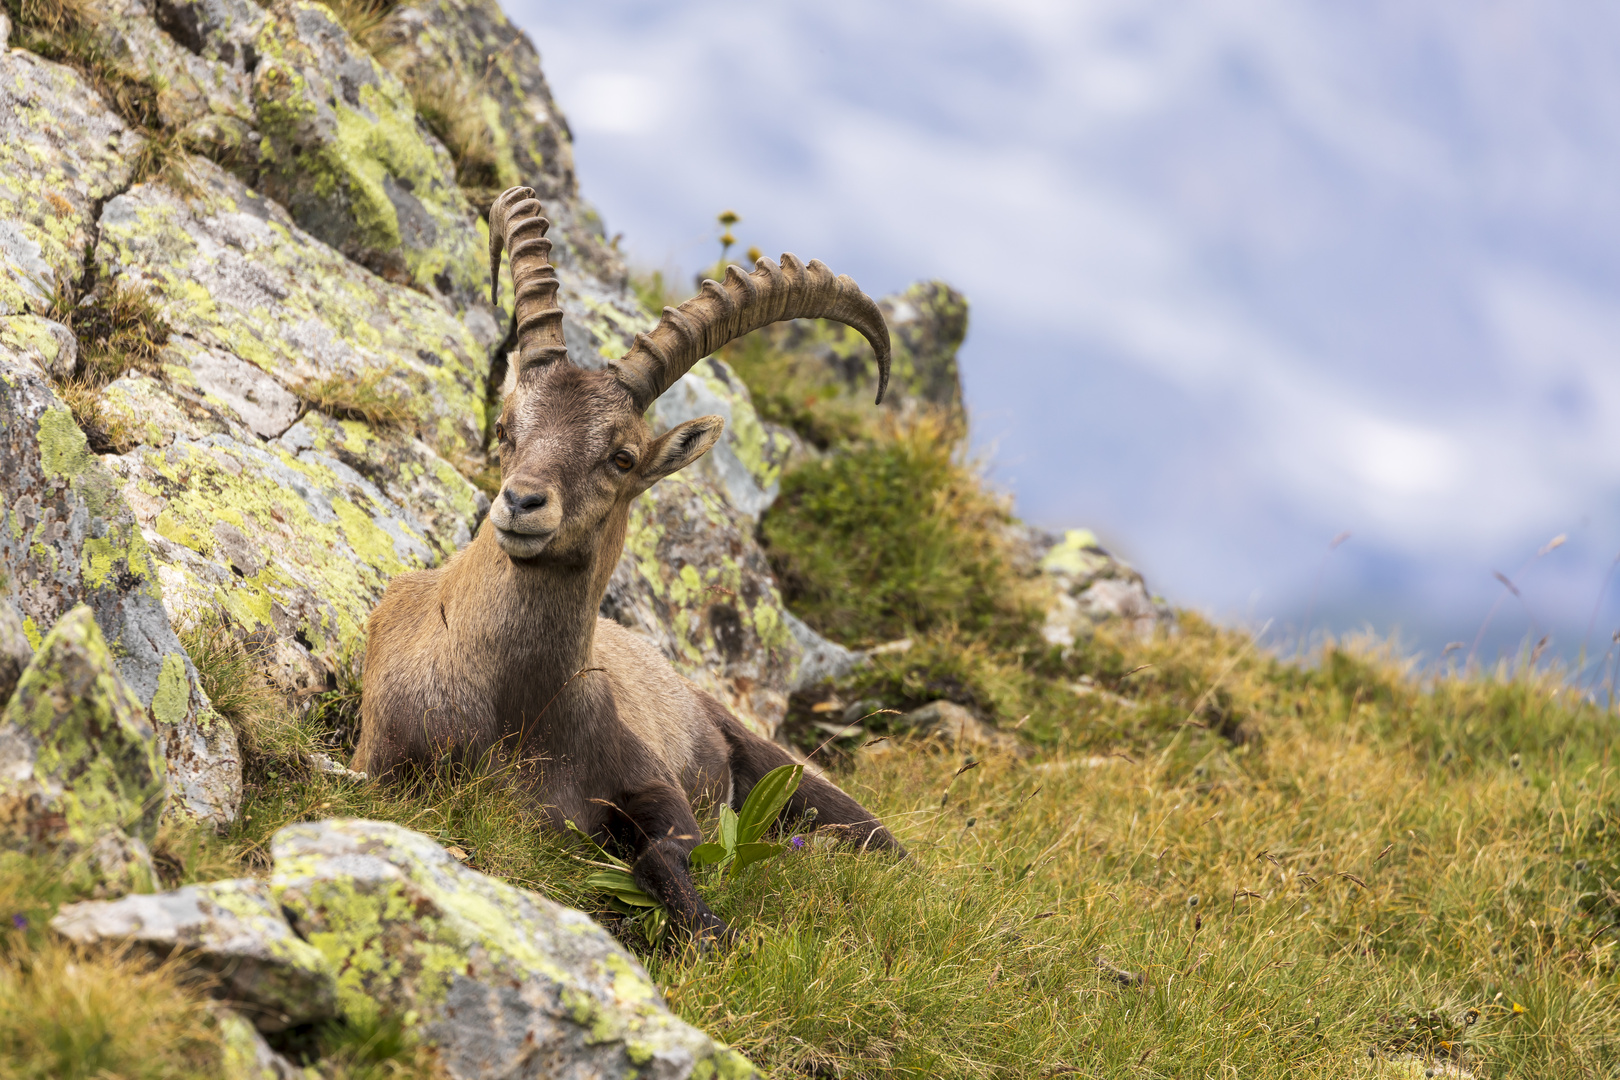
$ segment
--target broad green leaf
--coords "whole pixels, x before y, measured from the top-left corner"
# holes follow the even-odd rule
[[[798,787],[802,779],[803,765],[791,764],[773,769],[758,781],[744,803],[740,816],[739,841],[748,845],[758,840],[776,819],[781,810]]]
[[[700,845],[693,849],[689,856],[689,860],[692,865],[699,866],[717,863],[726,858],[728,854],[727,849],[719,843],[709,842]]]
[[[745,843],[737,849],[735,861],[731,865],[729,873],[735,875],[748,865],[776,856],[784,849],[785,845],[773,843],[756,843]]]
[[[588,887],[607,892],[622,902],[638,908],[662,907],[659,901],[643,892],[628,872],[614,870],[607,870],[592,875],[585,881]]]
[[[739,819],[736,813],[728,806],[722,806],[720,814],[720,834],[719,843],[729,852],[734,851],[738,843]]]

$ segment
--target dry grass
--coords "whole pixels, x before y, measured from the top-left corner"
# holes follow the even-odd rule
[[[493,136],[483,112],[482,97],[459,73],[442,70],[427,72],[408,67],[396,71],[411,93],[419,116],[446,147],[455,163],[457,183],[476,206],[485,207],[499,194],[500,180]]]
[[[305,383],[297,390],[298,396],[315,408],[339,419],[362,420],[377,428],[396,428],[410,426],[414,420],[409,394],[387,384],[389,373],[370,369],[359,376],[337,375]]]

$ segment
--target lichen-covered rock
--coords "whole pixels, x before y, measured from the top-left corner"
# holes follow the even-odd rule
[[[318,1071],[314,1066],[300,1068],[272,1049],[262,1035],[247,1019],[227,1008],[217,1007],[211,1011],[219,1034],[221,1051],[220,1072],[221,1080],[322,1080]]]
[[[97,206],[128,183],[134,159],[142,142],[73,70],[19,50],[0,50],[0,316],[43,310],[58,282],[78,277],[84,249],[93,237]]]
[[[172,332],[254,364],[294,391],[326,380],[329,394],[343,389],[328,380],[367,387],[406,410],[422,436],[443,456],[481,455],[485,417],[485,366],[483,349],[464,323],[420,293],[383,281],[301,230],[280,206],[258,195],[210,162],[194,159],[200,193],[185,200],[160,183],[141,184],[110,200],[103,209],[95,260],[104,278],[139,283],[148,289]]]
[[[115,470],[157,562],[166,604],[177,625],[188,626],[205,613],[223,611],[246,632],[268,631],[282,643],[276,658],[278,678],[289,692],[323,689],[322,669],[310,664],[310,656],[331,667],[341,658],[345,643],[360,640],[366,618],[394,574],[434,564],[469,538],[479,493],[419,442],[401,439],[390,446],[364,428],[308,417],[274,443],[248,443],[217,435],[197,439],[177,438],[165,448],[141,447],[105,461]],[[384,467],[390,454],[402,465],[385,479],[397,486],[397,501],[337,455],[354,451],[356,461]],[[418,497],[425,520],[406,505]]]
[[[703,415],[720,415],[727,421],[723,439],[686,472],[706,477],[723,492],[732,506],[755,521],[774,501],[779,492],[782,467],[793,444],[785,432],[759,420],[747,388],[723,361],[712,357],[699,362],[658,400],[653,410],[658,427],[667,429]]]
[[[259,61],[251,76],[260,139],[256,184],[285,207],[306,231],[390,280],[406,282],[438,295],[455,310],[487,305],[487,239],[455,181],[455,167],[446,149],[417,121],[415,101],[400,80],[352,40],[327,7],[304,0],[278,0],[256,40]]]
[[[12,850],[73,856],[73,869],[103,891],[116,893],[152,887],[152,868],[145,844],[153,838],[167,798],[166,767],[145,706],[120,676],[90,608],[79,605],[60,620],[43,641],[0,716],[0,844]]]
[[[101,44],[104,59],[131,81],[153,83],[157,118],[163,127],[181,132],[188,144],[222,155],[253,151],[255,111],[252,99],[252,73],[258,61],[256,38],[269,17],[252,0],[78,0],[79,13]]]
[[[274,836],[272,889],[300,935],[322,952],[337,975],[340,1004],[351,1019],[364,1020],[385,1013],[403,1017],[413,1032],[437,1047],[439,1062],[452,1077],[555,1078],[562,1080],[619,1077],[742,1077],[756,1075],[746,1059],[670,1015],[650,978],[636,960],[586,915],[465,868],[431,839],[389,823],[339,820],[288,826]]]
[[[165,956],[182,949],[188,961],[217,975],[216,993],[252,1019],[261,1031],[274,1032],[298,1025],[337,1017],[336,982],[323,954],[294,933],[264,880],[238,879],[185,887],[166,893],[130,896],[114,901],[87,901],[63,906],[50,923],[55,931],[79,943],[134,942]]]
[[[553,261],[563,269],[565,291],[570,276],[592,278],[621,295],[600,298],[620,302],[625,285],[624,267],[605,239],[598,216],[581,202],[574,171],[571,134],[553,99],[532,41],[506,17],[496,0],[409,0],[394,6],[376,33],[382,60],[425,100],[435,102],[459,132],[464,148],[461,177],[470,194],[485,205],[500,189],[519,184],[534,187],[553,223]],[[580,316],[571,294],[564,291],[564,310]]]
[[[0,598],[0,705],[9,700],[21,675],[33,658],[33,650],[24,630],[21,618],[14,606],[8,599]]]
[[[1045,552],[1039,556],[1039,570],[1053,590],[1042,632],[1047,642],[1067,648],[1090,634],[1097,625],[1112,619],[1122,620],[1138,637],[1150,638],[1158,628],[1174,626],[1174,613],[1164,600],[1150,594],[1139,572],[1102,548],[1090,530],[1074,529],[1055,542],[1041,534],[1032,534],[1032,543],[1044,542]]]
[[[77,340],[71,331],[59,322],[32,315],[0,315],[0,347],[8,350],[23,360],[32,362],[53,379],[59,380],[72,375],[77,364]]]
[[[241,795],[240,761],[233,729],[215,714],[197,683],[197,675],[167,618],[152,554],[116,479],[89,450],[86,437],[36,365],[0,346],[0,569],[32,644],[75,604],[88,604],[114,652],[121,674],[150,712],[161,736],[179,809],[198,817],[223,822],[233,817]]]
[[[773,737],[786,713],[787,696],[801,663],[803,648],[788,629],[780,597],[766,559],[753,534],[752,522],[703,479],[678,475],[660,482],[633,504],[624,555],[615,571],[602,605],[603,614],[652,639],[683,675],[721,700],[756,731]]]

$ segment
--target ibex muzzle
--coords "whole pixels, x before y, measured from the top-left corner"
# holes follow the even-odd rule
[[[728,267],[724,282],[705,281],[698,296],[672,309],[619,360],[592,372],[568,361],[545,221],[531,189],[514,187],[497,199],[490,212],[493,296],[503,247],[509,252],[516,294],[518,376],[492,433],[504,476],[501,490],[475,540],[440,569],[396,577],[370,620],[357,768],[386,778],[405,765],[428,766],[442,757],[493,758],[510,765],[552,827],[569,822],[628,854],[637,880],[701,938],[726,929],[693,888],[686,856],[701,838],[691,801],[740,805],[762,775],[793,760],[787,751],[749,731],[716,700],[677,675],[650,642],[597,615],[604,592],[623,549],[631,502],[652,484],[700,458],[723,433],[721,417],[699,417],[654,437],[643,416],[652,402],[703,357],[757,327],[788,318],[829,318],[857,328],[871,343],[879,360],[879,401],[889,375],[889,334],[879,309],[850,279],[784,254],[780,265],[761,259],[752,274]],[[808,773],[783,814],[841,830],[857,843],[902,851],[882,823],[829,781]]]

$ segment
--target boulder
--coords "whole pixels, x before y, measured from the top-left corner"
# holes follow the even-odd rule
[[[226,822],[234,816],[241,794],[241,772],[234,731],[215,714],[198,684],[196,672],[168,620],[152,553],[115,477],[89,449],[85,435],[37,365],[0,345],[0,577],[21,615],[29,642],[37,646],[43,633],[76,604],[87,604],[116,656],[118,670],[150,714],[162,740],[177,809],[206,820]]]
[[[406,87],[346,32],[328,7],[305,0],[271,0],[261,6],[246,0],[81,0],[82,17],[123,77],[152,87],[159,122],[189,145],[231,165],[240,177],[282,204],[302,227],[345,255],[391,280],[413,285],[456,312],[479,310],[478,325],[489,331],[485,349],[496,341],[483,268],[484,241],[475,214],[456,185],[454,164],[444,146],[416,119],[416,105]]]
[[[43,640],[0,716],[0,845],[12,850],[69,857],[83,884],[107,895],[150,888],[154,877],[146,844],[154,838],[167,796],[166,769],[156,733],[143,703],[120,675],[90,608],[81,604],[64,616]]]
[[[455,1078],[740,1077],[756,1075],[743,1057],[671,1015],[641,964],[588,916],[466,868],[429,837],[389,824],[348,819],[288,826],[274,837],[272,890],[299,934],[320,950],[338,976],[339,1003],[351,1019],[363,1021],[383,1013],[404,1017],[410,1030],[437,1048],[439,1064]]]
[[[1067,648],[1105,622],[1117,619],[1143,640],[1150,639],[1159,628],[1174,626],[1174,613],[1163,599],[1150,594],[1140,573],[1102,548],[1090,530],[1072,529],[1060,541],[1032,532],[1029,544],[1046,546],[1038,561],[1039,571],[1052,590],[1042,634],[1048,642]]]
[[[1023,751],[1023,744],[1014,736],[997,730],[963,706],[946,700],[939,700],[920,707],[895,719],[891,726],[895,729],[935,738],[957,749],[1017,753]]]
[[[101,203],[128,184],[134,160],[144,140],[128,128],[74,70],[17,49],[0,51],[0,316],[45,311],[57,284],[79,277],[83,252],[94,237],[96,214]]]
[[[277,1032],[292,1026],[335,1018],[338,1014],[335,980],[322,953],[293,933],[265,881],[242,879],[189,886],[164,894],[129,896],[113,901],[89,901],[65,905],[51,921],[53,930],[79,943],[128,942],[144,946],[163,958],[182,950],[189,962],[218,976],[215,993],[251,1019],[260,1031]]]
[[[271,1048],[263,1036],[247,1019],[227,1008],[218,1007],[213,1010],[213,1018],[219,1034],[221,1046],[221,1080],[321,1080],[320,1073],[313,1067],[298,1067]]]

